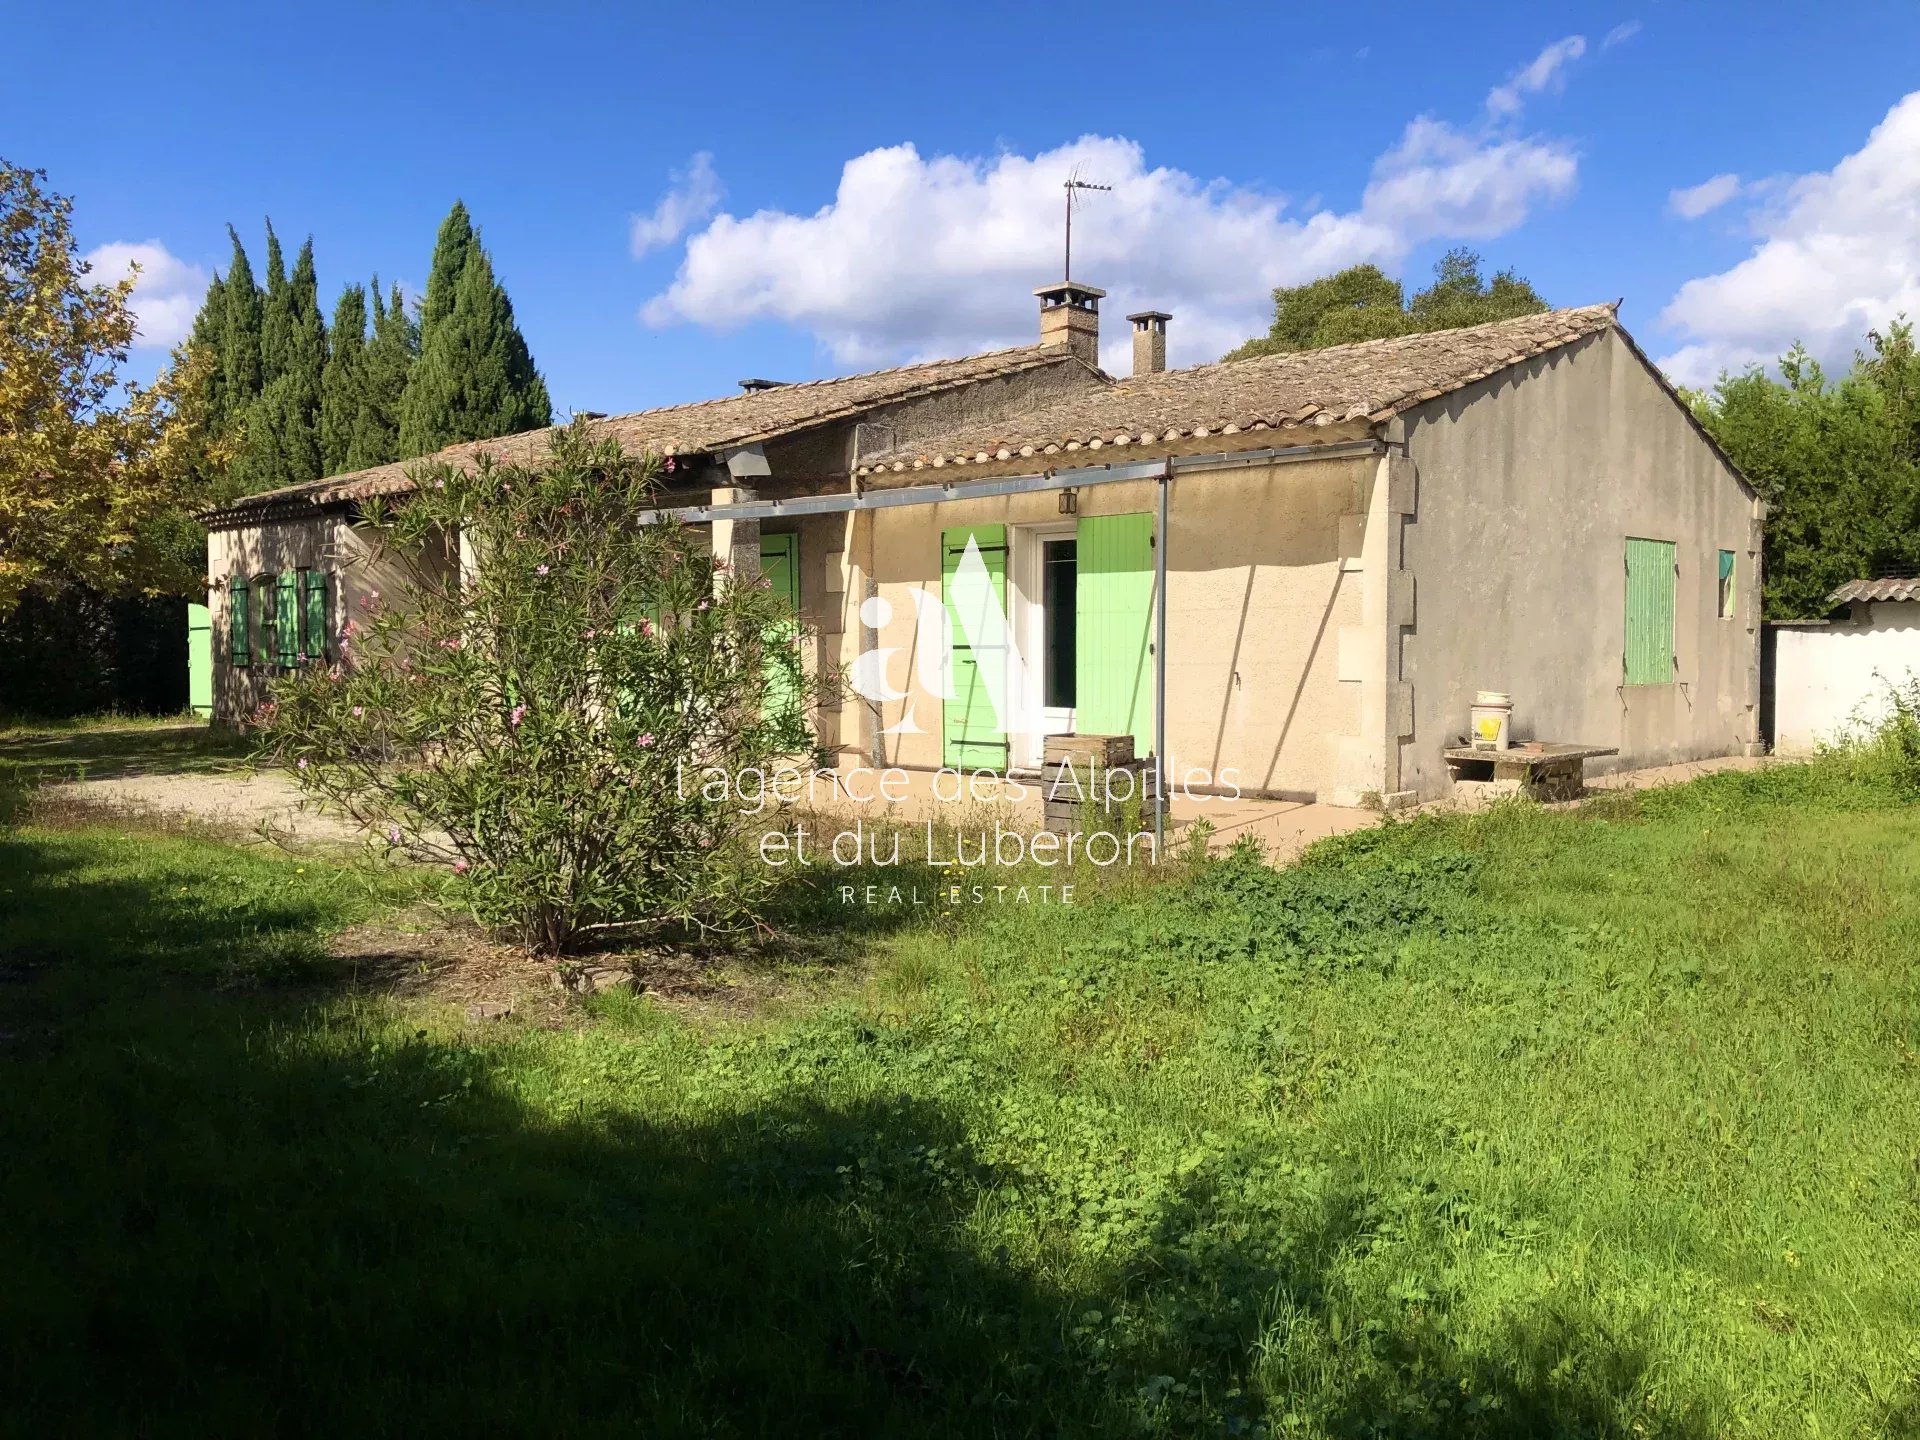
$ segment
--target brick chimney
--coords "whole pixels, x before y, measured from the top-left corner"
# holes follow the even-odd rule
[[[1163,372],[1166,368],[1166,329],[1171,317],[1170,313],[1154,310],[1131,313],[1127,318],[1133,326],[1133,364],[1132,373],[1136,376]]]
[[[1099,318],[1097,308],[1105,290],[1068,280],[1034,290],[1040,301],[1040,343],[1042,347],[1063,347],[1088,364],[1098,367]]]

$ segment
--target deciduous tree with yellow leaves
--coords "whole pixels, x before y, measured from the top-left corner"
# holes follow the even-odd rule
[[[0,161],[0,615],[6,615],[26,592],[53,593],[76,584],[109,593],[184,594],[196,588],[204,560],[189,513],[196,502],[192,467],[204,448],[198,395],[206,389],[197,372],[211,360],[188,349],[150,388],[122,382],[119,374],[136,330],[129,302],[136,276],[108,285],[88,281],[89,266],[75,252],[68,199],[46,188],[46,174]]]

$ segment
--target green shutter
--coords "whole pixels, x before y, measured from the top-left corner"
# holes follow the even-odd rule
[[[300,649],[312,662],[325,662],[330,652],[327,603],[328,577],[324,571],[305,570],[300,572],[302,611],[302,635]]]
[[[1674,680],[1674,631],[1676,607],[1675,543],[1629,537],[1626,543],[1625,684],[1630,685],[1669,684]]]
[[[768,633],[767,686],[764,716],[770,722],[790,726],[797,744],[804,743],[805,723],[798,701],[799,691],[795,669],[798,662],[792,644],[799,631],[800,596],[797,534],[763,534],[760,541],[760,572],[775,595],[783,600],[794,618],[778,624]]]
[[[1152,636],[1154,565],[1152,516],[1143,514],[1081,517],[1077,526],[1076,730],[1084,734],[1133,735],[1137,754],[1146,755],[1152,747]]]
[[[943,706],[943,765],[957,769],[1002,771],[1008,766],[1008,743],[1004,717],[998,714],[983,674],[999,677],[999,688],[1004,694],[1007,657],[1006,584],[1007,536],[1004,524],[953,528],[942,532],[942,595],[950,631],[947,692],[953,696]],[[960,597],[955,582],[970,542],[977,548],[990,582],[985,596]],[[971,613],[960,614],[962,598],[975,600]]]
[[[229,633],[229,665],[235,667],[245,667],[250,664],[251,656],[250,636],[251,619],[249,605],[249,586],[246,580],[237,577],[230,580],[228,586]]]
[[[281,668],[292,668],[296,663],[299,634],[299,602],[298,575],[289,570],[278,575],[275,587],[275,659]]]
[[[1722,549],[1718,553],[1718,614],[1722,617],[1731,617],[1734,612],[1736,595],[1735,586],[1735,551]]]
[[[210,610],[205,604],[189,603],[187,636],[188,654],[189,706],[195,714],[211,716],[213,697],[212,632]]]

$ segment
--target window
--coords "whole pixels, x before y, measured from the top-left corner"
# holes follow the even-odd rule
[[[1720,618],[1729,618],[1734,615],[1735,595],[1735,551],[1721,549],[1718,553],[1718,606],[1717,613]]]
[[[1042,575],[1043,610],[1045,633],[1043,643],[1043,705],[1049,709],[1074,709],[1076,696],[1077,561],[1075,539],[1044,540],[1043,544]]]
[[[1625,550],[1626,594],[1624,671],[1626,686],[1672,684],[1675,669],[1674,638],[1676,583],[1676,547],[1674,542],[1628,537]]]
[[[231,577],[227,588],[229,620],[229,665],[243,668],[250,664],[251,652],[250,637],[249,586],[245,578]]]

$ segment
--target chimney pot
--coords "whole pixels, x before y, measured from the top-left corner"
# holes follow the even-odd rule
[[[1040,345],[1049,348],[1064,348],[1089,365],[1098,366],[1099,319],[1097,306],[1106,293],[1103,289],[1067,280],[1039,288],[1033,292],[1040,301]]]
[[[1161,373],[1166,369],[1166,328],[1172,316],[1167,312],[1149,310],[1131,314],[1127,317],[1133,326],[1133,375]]]

